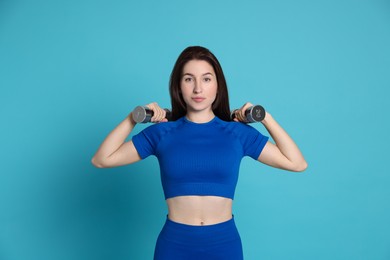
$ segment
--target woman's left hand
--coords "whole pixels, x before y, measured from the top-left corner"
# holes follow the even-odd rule
[[[253,106],[253,104],[249,102],[247,102],[240,108],[234,111],[235,115],[234,121],[239,122],[247,122],[246,115],[245,117],[245,112],[249,107]]]
[[[240,108],[236,110],[235,111],[235,118],[233,120],[237,122],[240,122],[247,123],[248,121],[245,114],[246,110],[255,105],[251,104],[253,103],[247,102]],[[264,121],[267,116],[267,114],[269,113],[265,112],[265,116],[262,122]]]

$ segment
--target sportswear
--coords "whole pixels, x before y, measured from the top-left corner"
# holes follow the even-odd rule
[[[215,116],[212,120],[206,123],[195,123],[189,120],[184,116],[175,121],[155,124],[148,127],[132,137],[132,141],[137,151],[142,159],[154,154],[158,159],[160,167],[161,178],[165,199],[177,196],[190,195],[208,195],[219,196],[233,199],[238,178],[239,168],[241,160],[245,155],[257,160],[268,139],[252,126],[237,122],[226,122]]]
[[[239,233],[235,224],[234,217],[227,221],[215,224],[203,226],[197,226],[174,222],[167,217],[164,225],[158,237],[154,253],[154,260],[239,260],[243,260],[243,251],[241,239]]]

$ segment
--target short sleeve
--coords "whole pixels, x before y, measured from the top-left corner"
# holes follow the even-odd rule
[[[158,133],[155,128],[156,127],[149,126],[151,127],[146,128],[137,134],[132,137],[132,141],[137,151],[142,159],[144,159],[149,156],[151,155],[155,155],[156,147],[158,143],[159,137]]]
[[[244,125],[243,131],[241,133],[241,141],[243,146],[244,156],[249,156],[254,159],[257,160],[267,142],[269,138],[269,137],[263,135],[263,134],[253,127],[248,125]]]

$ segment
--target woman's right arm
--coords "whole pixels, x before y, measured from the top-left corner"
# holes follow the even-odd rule
[[[132,117],[132,112],[117,126],[112,130],[102,143],[93,157],[91,161],[93,165],[99,168],[107,168],[125,165],[133,163],[142,160],[136,149],[132,141],[125,142],[126,138],[132,131],[136,124]],[[151,118],[151,122],[163,122],[167,121],[165,117],[167,113],[154,102],[145,106],[149,108],[154,112],[154,116]]]
[[[121,123],[112,130],[102,143],[93,157],[91,161],[93,165],[99,168],[106,168],[120,166],[133,163],[142,160],[138,153],[132,142],[133,141],[124,142],[127,137],[131,132],[137,123],[132,119],[132,114],[130,113]]]

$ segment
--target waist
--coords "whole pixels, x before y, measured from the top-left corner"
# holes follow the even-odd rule
[[[228,198],[215,196],[178,196],[166,200],[168,207],[168,218],[172,221],[188,225],[203,226],[216,224],[230,220],[232,217],[232,200]]]
[[[240,237],[234,221],[234,216],[231,216],[229,220],[215,224],[204,226],[189,225],[181,223],[175,222],[167,218],[163,228],[160,233],[160,237],[178,244],[190,245],[191,247],[196,246],[204,247],[207,246],[213,246],[217,244],[223,244],[229,241],[240,240]]]

